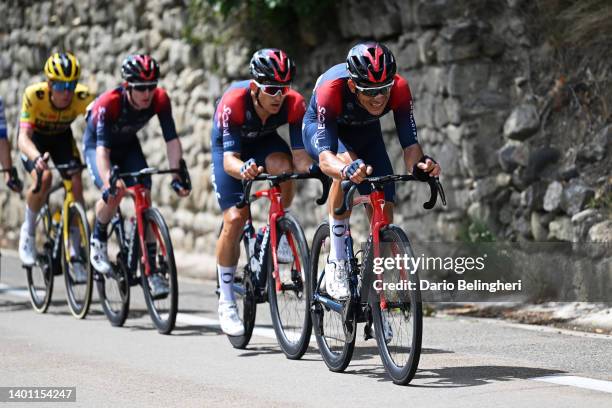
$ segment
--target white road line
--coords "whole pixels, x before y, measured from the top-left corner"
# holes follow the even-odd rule
[[[552,375],[542,377],[530,378],[530,380],[552,383],[553,384],[564,385],[582,388],[604,392],[608,393],[612,393],[612,381],[607,381],[592,379],[584,377],[574,376]]]
[[[177,313],[177,322],[184,324],[203,326],[218,329],[220,328],[220,324],[218,320],[199,316],[191,315],[193,314]],[[257,336],[269,338],[276,339],[276,336],[274,330],[270,328],[254,327],[253,334]]]
[[[17,289],[15,288],[2,283],[0,283],[0,294],[4,293],[7,294],[17,296],[19,297],[30,298],[28,290],[22,289]],[[40,291],[39,290],[41,296],[44,295],[44,292]]]

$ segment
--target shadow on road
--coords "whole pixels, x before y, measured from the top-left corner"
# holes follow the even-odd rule
[[[514,366],[469,366],[465,367],[445,367],[437,369],[425,370],[418,370],[412,385],[424,388],[454,388],[484,385],[488,383],[524,379],[549,375],[567,373],[564,371],[538,368]],[[423,381],[427,382],[424,384],[420,383]]]

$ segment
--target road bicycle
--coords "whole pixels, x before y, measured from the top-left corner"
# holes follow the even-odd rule
[[[370,232],[363,249],[355,253],[349,228],[345,234],[345,239],[348,263],[349,299],[337,301],[327,294],[323,283],[330,247],[329,242],[329,225],[327,221],[320,224],[315,233],[311,249],[311,270],[307,296],[311,303],[311,315],[316,339],[321,356],[330,370],[336,372],[343,372],[351,361],[354,348],[358,323],[365,323],[364,339],[375,337],[384,367],[395,384],[409,384],[415,373],[420,359],[422,332],[422,304],[420,295],[418,274],[416,270],[407,270],[400,264],[381,273],[373,273],[373,261],[377,258],[413,257],[410,241],[401,227],[390,223],[383,211],[384,201],[384,185],[388,183],[416,180],[412,175],[387,175],[367,178],[363,181],[373,187],[370,194],[353,199],[357,185],[349,181],[343,181],[341,185],[344,193],[343,206],[334,210],[337,215],[343,214],[354,205],[363,204],[370,215]],[[431,192],[430,200],[423,207],[432,210],[439,194],[445,206],[446,202],[442,187],[437,178],[431,178],[428,182]],[[413,282],[412,290],[390,290],[388,284],[401,282]]]
[[[62,177],[62,183],[53,187],[36,218],[36,260],[34,264],[29,266],[25,265],[29,293],[32,306],[38,313],[46,313],[51,301],[55,276],[63,274],[66,288],[66,295],[70,311],[77,318],[82,319],[87,315],[91,302],[93,282],[93,277],[89,262],[89,244],[90,228],[83,205],[74,198],[71,179]],[[64,175],[83,170],[87,166],[73,162],[66,164],[61,164],[48,169],[58,171]],[[60,189],[65,191],[64,199],[61,208],[53,208],[49,203],[49,196]],[[42,171],[37,171],[36,185],[33,190],[34,194],[40,191],[42,180]]]
[[[273,325],[278,342],[284,354],[290,359],[300,359],[308,347],[312,329],[309,313],[309,302],[305,293],[305,284],[308,280],[309,269],[309,253],[308,244],[301,226],[297,220],[282,204],[280,183],[290,180],[317,179],[323,184],[323,192],[317,202],[320,206],[326,201],[330,183],[329,179],[316,167],[311,167],[310,171],[304,174],[286,173],[278,175],[261,174],[253,180],[243,182],[243,197],[237,208],[249,207],[249,215],[240,239],[243,244],[247,261],[242,270],[242,275],[236,273],[233,289],[236,296],[240,315],[244,323],[244,334],[240,336],[227,336],[235,348],[244,349],[249,343],[255,324],[257,303],[269,302]],[[251,215],[250,204],[261,198],[268,198],[270,205],[266,225],[256,232]],[[281,263],[277,255],[278,248],[282,235],[286,238],[291,253],[290,262]],[[270,188],[258,191],[251,195],[252,182],[261,180],[270,182]]]
[[[96,271],[94,275],[98,292],[105,315],[113,326],[123,326],[128,315],[130,300],[130,287],[140,284],[143,289],[145,302],[150,316],[159,333],[168,334],[174,329],[178,307],[178,289],[177,272],[172,242],[167,225],[160,211],[152,205],[145,186],[145,179],[152,175],[178,173],[189,187],[190,182],[185,162],[181,159],[180,168],[163,170],[152,168],[146,168],[139,171],[120,173],[117,165],[112,168],[110,178],[111,194],[115,195],[115,184],[119,179],[136,178],[136,184],[126,189],[134,197],[135,215],[126,222],[119,208],[110,223],[110,230],[108,236],[108,252],[111,263],[111,271],[107,276]],[[167,281],[169,289],[167,294],[153,295],[148,278],[155,273],[159,274]]]

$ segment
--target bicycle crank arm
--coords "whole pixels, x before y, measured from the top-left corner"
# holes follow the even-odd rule
[[[320,295],[315,293],[313,296],[313,301],[321,303],[328,307],[335,312],[341,314],[342,316],[344,309],[344,304],[342,303],[337,302],[329,298]]]

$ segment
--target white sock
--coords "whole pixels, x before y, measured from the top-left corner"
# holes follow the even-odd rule
[[[32,211],[29,207],[29,206],[26,205],[25,210],[25,219],[22,228],[25,229],[30,236],[33,236],[35,232],[36,221],[37,213]]]
[[[220,288],[220,295],[219,302],[235,302],[235,297],[233,291],[233,286],[234,276],[237,266],[226,267],[221,265],[217,264],[218,277]]]
[[[346,260],[347,258],[345,246],[345,239],[349,224],[349,218],[344,219],[340,220],[333,218],[330,214],[329,218],[330,232],[330,250],[329,261]]]

